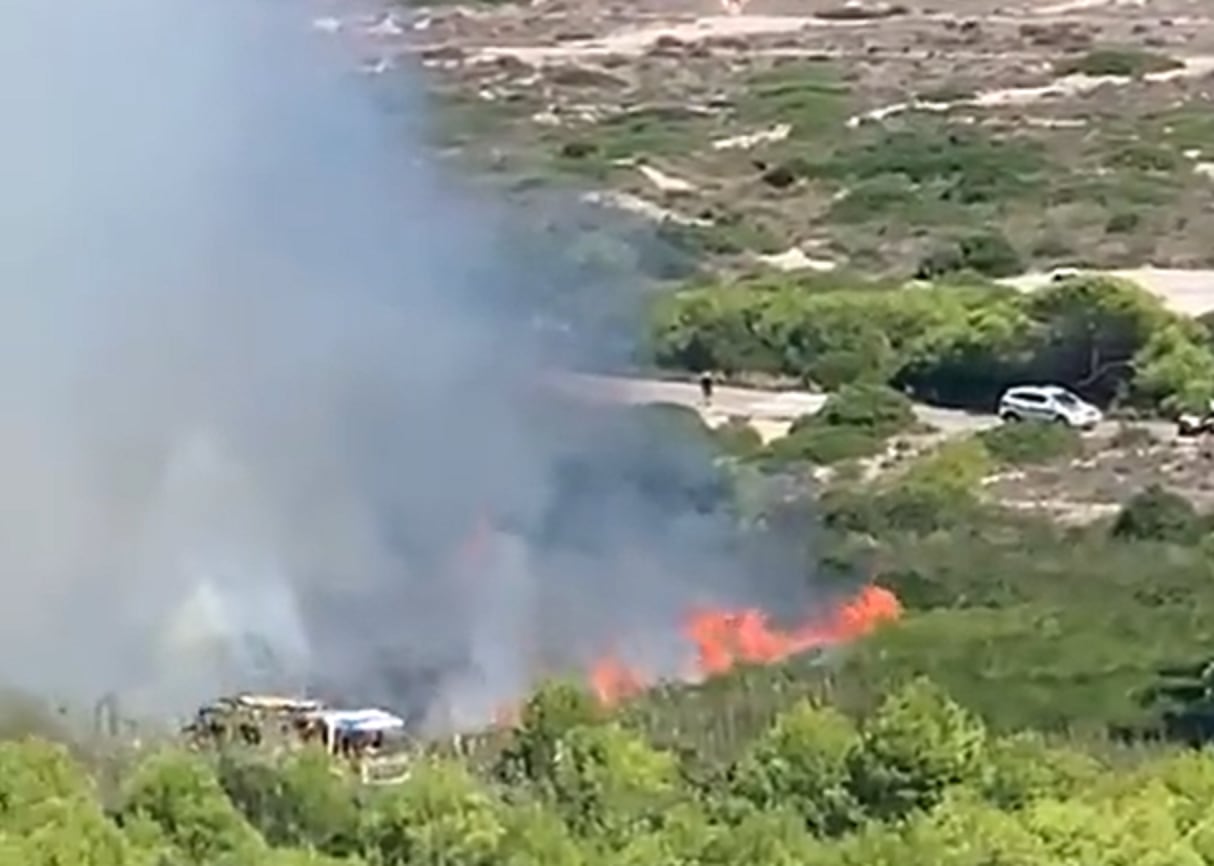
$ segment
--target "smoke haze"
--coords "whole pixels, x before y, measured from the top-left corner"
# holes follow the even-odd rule
[[[446,712],[457,725],[483,722],[493,705],[524,690],[540,665],[576,665],[620,638],[660,665],[678,656],[669,636],[691,602],[751,600],[753,591],[716,510],[691,508],[671,491],[712,482],[702,454],[661,442],[626,418],[551,404],[533,385],[547,361],[515,289],[550,279],[541,260],[504,254],[500,236],[512,214],[499,204],[476,199],[426,163],[416,137],[423,111],[406,75],[393,77],[410,110],[388,117],[338,41],[311,30],[312,4],[282,0],[9,0],[0,34],[0,103],[7,108],[0,152],[5,180],[0,205],[0,485],[0,676],[15,685],[86,700],[113,689],[148,711],[178,712],[227,689],[325,687],[401,709]]]

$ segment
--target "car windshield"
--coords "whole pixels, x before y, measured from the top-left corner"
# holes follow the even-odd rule
[[[1065,391],[1059,391],[1054,393],[1054,396],[1057,402],[1065,406],[1077,406],[1079,402],[1075,396]]]

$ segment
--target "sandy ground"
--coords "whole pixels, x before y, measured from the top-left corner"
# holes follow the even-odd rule
[[[589,401],[636,405],[660,403],[675,404],[695,409],[711,424],[721,423],[733,417],[750,420],[766,438],[775,438],[785,433],[789,424],[798,417],[818,413],[827,400],[828,394],[796,390],[769,390],[731,386],[716,386],[711,403],[704,403],[698,383],[663,380],[577,374],[564,377],[558,386],[567,393]],[[981,430],[999,423],[996,417],[919,405],[916,409],[921,420],[944,433],[954,435]]]
[[[1163,269],[1149,267],[1135,268],[1110,271],[1112,275],[1132,280],[1163,300],[1167,307],[1175,312],[1191,316],[1199,316],[1214,310],[1214,270],[1199,270]],[[1052,276],[1048,273],[1033,273],[1001,281],[1024,291],[1032,291],[1050,283]]]
[[[1149,485],[1157,484],[1186,496],[1201,510],[1214,509],[1214,443],[1196,439],[1178,439],[1171,423],[1154,421],[1133,425],[1150,437],[1137,445],[1116,445],[1121,425],[1111,421],[1084,435],[1086,454],[1073,460],[999,473],[984,480],[982,495],[1009,508],[1045,515],[1058,522],[1079,525],[1114,516],[1126,501]],[[633,404],[671,403],[696,409],[711,427],[735,418],[745,418],[767,443],[784,435],[794,417],[819,412],[828,395],[794,390],[779,391],[723,386],[716,388],[711,404],[705,404],[696,383],[572,374],[552,383],[568,394],[598,402]],[[866,477],[872,478],[905,464],[908,459],[942,441],[988,429],[1001,423],[996,417],[920,405],[915,408],[920,421],[936,429],[932,433],[895,440],[885,452],[862,462]],[[828,479],[834,470],[821,466],[814,476]]]
[[[560,95],[542,75],[552,67],[602,68],[604,72],[646,64],[664,50],[689,51],[687,76],[698,77],[702,68],[690,65],[710,56],[718,71],[765,54],[844,57],[863,67],[874,98],[850,120],[852,124],[875,123],[905,111],[940,112],[963,108],[1007,111],[1021,126],[1083,127],[1086,99],[1105,106],[1126,88],[1159,85],[1159,99],[1174,99],[1183,86],[1214,90],[1214,5],[1196,0],[946,0],[910,7],[907,15],[849,19],[822,17],[845,6],[843,0],[750,0],[743,14],[728,15],[719,0],[636,0],[626,6],[593,4],[579,0],[542,0],[528,4],[487,7],[451,6],[400,8],[387,15],[349,13],[315,20],[317,30],[353,39],[370,53],[369,71],[385,71],[397,53],[421,53],[429,66],[501,66],[502,81],[529,82],[559,103]],[[1073,75],[1050,78],[1048,59],[1059,54],[1052,44],[1033,47],[1024,27],[1072,27],[1103,42],[1154,45],[1185,62],[1183,68],[1148,74],[1139,81],[1126,77]],[[732,196],[728,183],[715,176],[688,176],[649,165],[639,167],[635,187],[587,192],[586,200],[653,220],[705,226],[689,193]],[[1127,253],[1113,273],[1138,281],[1176,311],[1195,316],[1214,310],[1214,271],[1156,267],[1144,258],[1172,265],[1208,264],[1191,250],[1177,251],[1173,242],[1152,253]],[[880,94],[906,92],[906,75],[916,69],[934,74],[941,69],[982,84],[969,95],[946,101],[880,100]],[[750,258],[778,270],[830,269],[846,257],[816,254],[807,237],[780,253],[750,254]],[[712,140],[716,152],[743,151],[784,139],[787,126],[744,130]],[[1027,291],[1048,282],[1050,274],[1030,273],[1007,282]],[[1205,154],[1193,158],[1194,186],[1214,184],[1214,177],[1204,177]],[[1205,234],[1193,234],[1188,246],[1204,247]],[[968,41],[967,33],[982,35],[979,41]]]

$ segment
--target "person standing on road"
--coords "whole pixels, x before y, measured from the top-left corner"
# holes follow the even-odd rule
[[[705,405],[711,404],[714,383],[712,374],[709,372],[703,372],[700,377],[700,385],[703,401]]]

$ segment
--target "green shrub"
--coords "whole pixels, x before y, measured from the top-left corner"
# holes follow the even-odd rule
[[[823,9],[814,13],[815,17],[826,20],[846,21],[869,20],[893,17],[907,14],[909,10],[905,5],[896,3],[888,5],[864,6],[848,4]]]
[[[915,423],[916,417],[912,404],[908,397],[884,385],[845,385],[829,397],[818,415],[804,417],[793,424],[794,431],[800,426],[811,426],[819,423],[834,427],[851,427],[871,430],[887,435],[908,429]]]
[[[899,819],[914,811],[935,805],[950,786],[963,782],[979,780],[987,736],[982,722],[956,703],[937,686],[924,678],[917,678],[884,700],[877,712],[864,728],[864,749],[853,752],[853,786],[860,801],[870,813],[882,818]]]
[[[804,461],[825,465],[873,455],[879,452],[887,438],[912,426],[916,418],[912,404],[906,396],[884,385],[845,385],[829,397],[818,414],[803,416],[794,421],[787,435],[769,444],[761,456],[765,461],[777,463]]]
[[[1133,382],[1134,393],[1139,401],[1157,404],[1166,412],[1204,412],[1210,399],[1214,397],[1214,354],[1208,344],[1202,341],[1200,333],[1190,333],[1193,329],[1173,324],[1155,331],[1134,357],[1136,372]]]
[[[854,427],[837,427],[826,425],[815,425],[802,427],[770,443],[760,456],[763,462],[778,464],[801,461],[824,465],[871,456],[879,452],[884,440],[872,430]]]
[[[1102,47],[1091,50],[1080,56],[1061,60],[1055,64],[1055,72],[1060,75],[1082,74],[1092,76],[1116,76],[1139,77],[1147,74],[1180,68],[1184,65],[1181,61],[1165,55],[1132,47]]]
[[[1106,222],[1105,229],[1106,234],[1127,234],[1136,230],[1141,222],[1141,215],[1135,211],[1120,211],[1111,215]]]
[[[1017,275],[1024,270],[1024,263],[1020,255],[1006,237],[995,231],[986,231],[964,236],[953,242],[942,245],[931,251],[924,257],[916,271],[916,277],[923,279],[932,279],[958,272],[971,271],[984,276],[999,278]]]
[[[1202,532],[1201,520],[1189,500],[1158,485],[1152,485],[1128,501],[1118,515],[1111,530],[1114,537],[1122,539],[1187,543],[1195,541]]]
[[[902,175],[916,185],[928,190],[935,199],[960,205],[1001,202],[1020,197],[1039,188],[1047,165],[1043,152],[1035,143],[1024,139],[999,139],[982,130],[942,123],[935,120],[913,120],[903,128],[883,129],[871,140],[842,149],[810,169],[815,176],[846,182],[848,186],[881,176]]]
[[[711,430],[698,411],[692,407],[674,403],[653,403],[629,408],[637,423],[645,426],[656,434],[693,441],[704,441],[711,437]]]
[[[742,418],[731,418],[713,431],[717,442],[724,453],[737,457],[744,457],[751,456],[763,447],[763,441],[758,431],[746,420]]]
[[[1005,423],[978,434],[990,455],[999,462],[1015,466],[1042,463],[1074,456],[1082,450],[1082,439],[1075,430],[1066,425],[1031,421],[1016,423]]]

